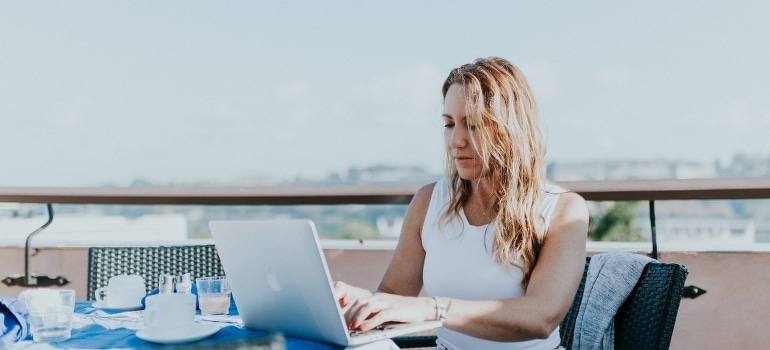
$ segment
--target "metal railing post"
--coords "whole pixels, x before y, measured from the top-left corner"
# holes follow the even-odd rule
[[[657,260],[658,258],[657,235],[656,230],[656,224],[654,200],[649,200],[649,213],[651,228],[651,234],[652,248],[651,257]]]
[[[61,286],[70,282],[67,279],[61,276],[57,277],[41,276],[33,275],[30,270],[31,260],[33,253],[33,249],[31,245],[32,238],[38,234],[52,223],[54,214],[52,204],[47,202],[48,219],[43,225],[28,235],[26,239],[25,248],[24,276],[17,277],[9,276],[2,280],[3,283],[9,286],[21,286],[26,287],[41,286],[45,287],[46,286],[56,285]]]
[[[46,222],[40,227],[27,236],[25,246],[25,282],[27,286],[32,286],[37,285],[36,278],[32,276],[30,269],[30,264],[32,256],[32,250],[31,244],[32,238],[38,234],[52,223],[54,214],[51,202],[46,204],[48,214],[48,218]]]

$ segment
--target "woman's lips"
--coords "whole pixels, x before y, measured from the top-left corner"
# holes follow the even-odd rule
[[[456,164],[461,165],[468,165],[474,162],[475,159],[471,157],[454,157],[454,160]]]

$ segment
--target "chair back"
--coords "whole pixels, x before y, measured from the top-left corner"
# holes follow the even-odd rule
[[[662,263],[653,261],[646,265],[636,285],[626,300],[621,306],[614,318],[615,331],[614,340],[616,349],[643,350],[660,350],[669,348],[686,278],[688,272],[685,266],[677,264]],[[590,258],[588,256],[581,282],[571,307],[560,326],[560,333],[562,340],[562,346],[569,350],[573,341],[575,324],[581,304]]]
[[[88,277],[87,298],[93,300],[96,289],[107,285],[110,277],[122,274],[140,274],[145,280],[147,293],[157,288],[159,275],[163,273],[175,275],[190,273],[193,279],[204,276],[223,276],[224,272],[215,245],[160,246],[120,247],[89,247],[88,262]]]

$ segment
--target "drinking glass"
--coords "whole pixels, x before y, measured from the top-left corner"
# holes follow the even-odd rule
[[[56,290],[58,289],[40,288],[24,291],[19,296],[19,300],[23,302],[27,307],[29,314],[29,323],[34,342],[54,342],[68,340],[71,336],[75,299],[75,290],[66,289]]]
[[[212,277],[201,277],[196,279],[196,286],[199,306],[202,315],[220,315],[228,313],[230,305],[230,297],[231,291],[228,281],[225,276],[214,276]]]

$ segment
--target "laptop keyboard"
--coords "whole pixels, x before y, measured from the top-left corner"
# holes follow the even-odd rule
[[[349,330],[350,336],[353,336],[367,334],[370,332],[379,330],[383,330],[388,329],[388,327],[392,325],[388,323],[386,323],[378,326],[370,330],[365,332],[358,329],[353,330]]]

